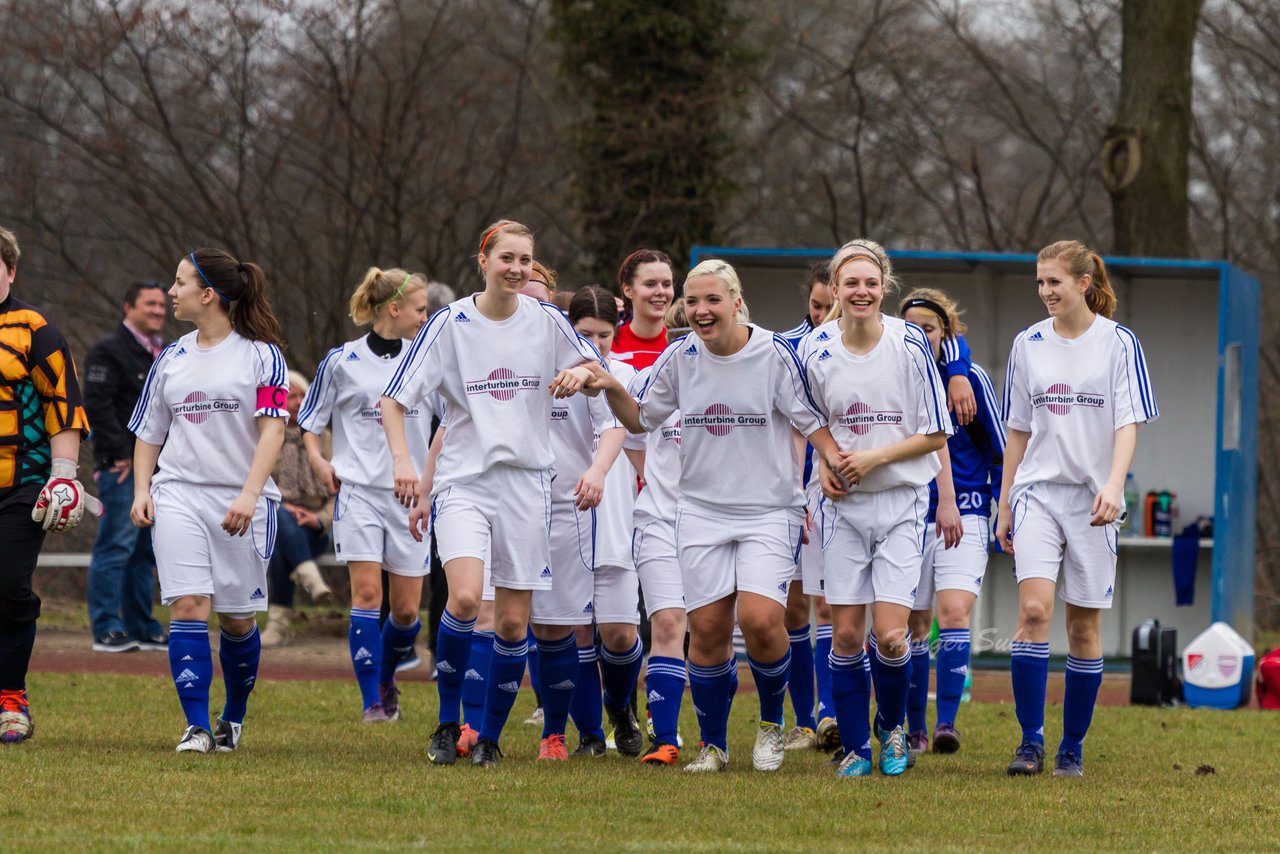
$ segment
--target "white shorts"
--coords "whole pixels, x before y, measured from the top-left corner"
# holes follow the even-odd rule
[[[593,510],[580,512],[570,503],[554,502],[551,512],[550,549],[553,583],[549,590],[536,590],[532,598],[530,620],[535,623],[550,625],[584,625],[592,623],[594,617],[593,594],[593,581],[595,514]]]
[[[929,491],[927,487],[903,485],[877,492],[864,493],[854,492],[837,502],[825,502],[823,516],[824,584],[827,601],[832,605],[854,605],[888,602],[912,608],[920,579]]]
[[[680,506],[677,510],[675,526],[678,558],[681,567],[687,612],[732,595],[737,590],[772,598],[785,608],[789,584],[798,560],[804,519],[798,510],[781,509],[759,515],[735,516],[714,513],[699,507]]]
[[[430,554],[429,541],[425,536],[421,543],[414,540],[408,529],[408,512],[395,497],[392,490],[343,483],[335,500],[333,516],[333,534],[336,557],[347,564],[356,561],[380,563],[388,573],[409,577],[423,577],[430,573]]]
[[[963,534],[960,542],[953,549],[944,549],[944,542],[937,538],[935,525],[927,522],[921,575],[913,610],[933,609],[937,590],[961,590],[977,596],[980,592],[989,554],[990,522],[988,517],[977,515],[962,515]]]
[[[620,624],[639,625],[639,584],[637,570],[622,567],[602,564],[597,566],[593,574],[593,597],[595,620],[597,624]]]
[[[432,498],[432,524],[442,565],[459,558],[470,557],[483,561],[489,569],[493,586],[521,590],[551,590],[553,576],[548,541],[551,511],[550,472],[498,465],[468,482],[447,487]]]
[[[249,531],[243,536],[230,536],[220,526],[228,510],[241,491],[239,487],[223,487],[163,481],[152,486],[155,517],[152,536],[163,605],[168,606],[182,596],[210,597],[215,613],[244,614],[267,610],[267,567],[275,545],[277,501],[259,497]]]
[[[632,541],[632,551],[640,587],[643,591],[646,612],[650,615],[669,608],[685,609],[684,589],[676,545],[674,523],[645,516],[638,518]]]
[[[1013,498],[1012,511],[1015,575],[1019,582],[1031,578],[1042,578],[1056,582],[1061,566],[1064,580],[1059,595],[1067,603],[1087,608],[1110,609],[1114,594],[1119,529],[1114,524],[1097,527],[1090,525],[1094,495],[1086,485],[1041,482],[1030,485]]]
[[[822,518],[824,513],[834,512],[831,502],[824,497],[818,488],[810,493],[808,506],[813,528],[810,532],[810,542],[801,546],[799,566],[802,584],[802,592],[809,596],[825,596],[822,541]]]

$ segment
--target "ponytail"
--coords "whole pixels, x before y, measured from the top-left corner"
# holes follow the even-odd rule
[[[1103,259],[1096,253],[1090,252],[1090,258],[1094,266],[1090,285],[1085,294],[1086,303],[1090,310],[1097,314],[1107,318],[1111,318],[1117,306],[1118,301],[1112,285]]]
[[[194,250],[187,258],[196,268],[200,285],[213,290],[219,298],[219,304],[227,312],[233,330],[244,338],[274,345],[282,349],[286,347],[279,322],[275,316],[267,297],[265,274],[261,267],[251,262],[240,262],[226,250],[205,248]]]
[[[1056,242],[1042,249],[1037,256],[1037,262],[1058,261],[1073,278],[1090,277],[1090,283],[1084,295],[1087,307],[1095,314],[1110,318],[1116,309],[1117,299],[1103,259],[1079,241],[1070,240]]]
[[[384,308],[412,293],[428,286],[424,276],[398,268],[383,270],[377,267],[370,267],[352,295],[349,305],[349,315],[356,326],[364,326],[373,322]]]

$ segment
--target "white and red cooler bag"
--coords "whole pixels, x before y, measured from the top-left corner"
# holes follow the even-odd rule
[[[1240,708],[1250,702],[1254,665],[1254,650],[1237,632],[1224,622],[1216,622],[1186,646],[1182,655],[1184,690],[1184,699],[1188,706],[1227,709]]]

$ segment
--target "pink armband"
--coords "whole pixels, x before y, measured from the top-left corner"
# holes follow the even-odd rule
[[[257,410],[271,409],[286,410],[288,391],[286,387],[278,386],[264,386],[257,389]]]

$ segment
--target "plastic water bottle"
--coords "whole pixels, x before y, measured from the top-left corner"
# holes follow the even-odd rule
[[[1121,535],[1127,537],[1134,537],[1138,535],[1139,529],[1136,521],[1139,516],[1139,509],[1140,495],[1134,474],[1130,472],[1126,476],[1124,488],[1124,499],[1126,507],[1127,517],[1121,528]]]

